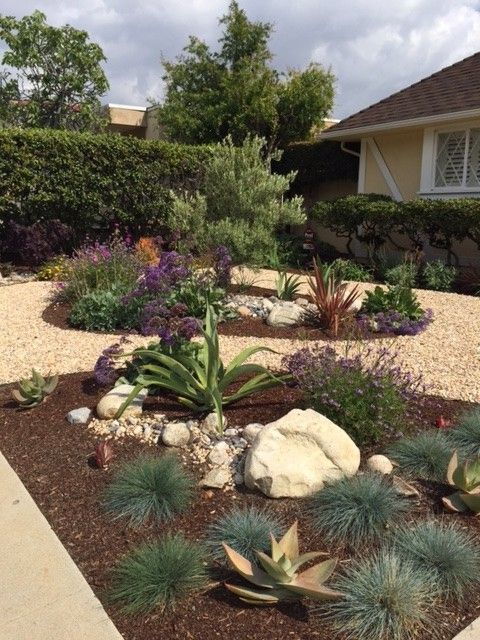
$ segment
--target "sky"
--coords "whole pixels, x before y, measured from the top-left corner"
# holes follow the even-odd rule
[[[301,0],[239,0],[250,19],[274,23],[275,30],[271,40],[274,67],[282,71],[288,68],[304,68],[311,60],[331,68],[336,77],[336,99],[332,117],[343,118],[436,71],[475,52],[480,49],[480,0]],[[220,32],[218,17],[227,11],[228,0],[14,0],[0,0],[0,12],[5,15],[22,16],[39,9],[45,13],[49,23],[57,26],[67,23],[87,31],[91,39],[101,45],[107,58],[105,68],[111,88],[103,102],[145,105],[151,100],[161,100],[163,92],[161,57],[171,60],[180,53],[189,35],[196,35],[214,47]]]

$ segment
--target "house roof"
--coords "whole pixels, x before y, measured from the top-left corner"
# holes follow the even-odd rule
[[[406,126],[411,121],[438,117],[445,114],[461,114],[480,109],[480,51],[439,71],[342,120],[328,129],[323,137],[344,137],[347,133],[372,127],[377,129],[383,124],[387,128],[388,123],[397,123],[404,122]]]

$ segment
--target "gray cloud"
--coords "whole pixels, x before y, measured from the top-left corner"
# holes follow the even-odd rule
[[[383,0],[337,0],[333,3],[322,0],[264,0],[245,0],[241,3],[250,17],[274,23],[275,29],[271,44],[276,68],[302,67],[312,60],[331,67],[337,78],[337,95],[334,116],[343,117],[439,69],[477,51],[480,41],[480,2],[476,0],[405,0],[388,3]],[[88,31],[92,39],[101,45],[108,59],[106,70],[111,86],[107,101],[144,105],[149,97],[161,98],[162,89],[160,57],[173,58],[180,52],[190,34],[195,34],[214,45],[219,33],[217,18],[227,10],[228,0],[145,0],[137,3],[130,0],[83,0],[81,4],[67,0],[36,0],[34,8],[29,0],[3,0],[1,8],[4,14],[23,16],[37,8],[45,12],[49,22],[56,25],[68,23]]]

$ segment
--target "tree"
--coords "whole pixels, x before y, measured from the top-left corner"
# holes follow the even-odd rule
[[[87,32],[65,25],[59,28],[49,26],[43,13],[37,11],[20,19],[9,16],[0,16],[0,39],[4,41],[8,48],[2,59],[3,68],[0,77],[0,124],[7,125],[61,129],[91,129],[99,125],[103,119],[101,115],[99,98],[108,90],[109,85],[101,65],[106,59],[100,46],[90,41]]]
[[[320,65],[312,63],[304,71],[290,70],[286,73],[280,73],[270,67],[272,55],[267,45],[273,29],[271,23],[251,22],[236,1],[231,1],[228,13],[218,21],[224,27],[217,52],[213,51],[203,42],[192,35],[182,54],[173,62],[162,60],[165,71],[163,78],[166,84],[165,100],[159,108],[158,119],[170,139],[191,144],[217,142],[229,135],[237,146],[249,135],[261,136],[267,140],[269,150],[284,146],[291,141],[309,139],[313,127],[319,128],[332,108],[334,93],[334,75]]]

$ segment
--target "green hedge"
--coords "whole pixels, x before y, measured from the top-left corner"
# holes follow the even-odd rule
[[[432,247],[445,250],[449,261],[453,258],[459,260],[453,250],[454,243],[470,239],[480,248],[480,199],[416,199],[404,202],[394,202],[390,197],[374,194],[346,196],[333,201],[317,203],[311,213],[311,218],[321,225],[331,230],[339,237],[346,239],[348,251],[351,251],[351,241],[355,239],[370,246],[373,250],[377,250],[389,240],[400,249],[407,250],[422,249],[427,242]],[[401,245],[398,241],[396,234],[402,234]]]
[[[31,224],[40,219],[58,219],[74,228],[76,232],[83,233],[94,228],[106,228],[114,221],[146,234],[160,229],[171,201],[171,189],[179,190],[197,188],[205,163],[211,155],[211,148],[172,144],[159,141],[146,141],[130,137],[44,130],[29,130],[12,129],[0,131],[0,220],[11,217],[24,224]]]

